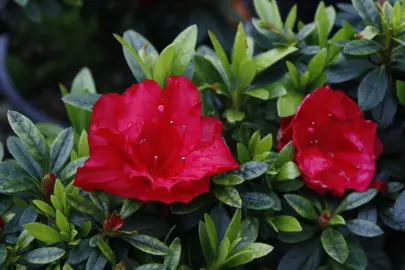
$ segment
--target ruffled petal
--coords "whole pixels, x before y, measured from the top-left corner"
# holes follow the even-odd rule
[[[239,166],[232,156],[227,146],[220,135],[222,130],[222,123],[217,119],[210,117],[201,118],[202,130],[202,137],[195,150],[191,152],[182,159],[180,161],[177,166],[178,172],[174,175],[170,176],[180,180],[187,180],[189,181],[198,180],[211,175],[231,170],[237,169]]]

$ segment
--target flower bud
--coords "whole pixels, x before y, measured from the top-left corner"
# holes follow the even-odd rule
[[[114,270],[124,270],[128,269],[126,267],[126,263],[123,261],[121,261],[121,262],[116,265],[115,264]]]
[[[50,197],[53,193],[55,181],[56,181],[56,177],[55,173],[48,173],[43,177],[41,185],[43,194],[48,201],[49,201]]]
[[[5,224],[5,222],[4,217],[0,215],[0,239],[2,239],[3,234],[6,222]]]
[[[331,218],[331,214],[329,210],[324,210],[320,216],[318,218],[318,225],[319,225],[321,229],[325,229],[328,225],[329,219]]]
[[[103,231],[106,232],[116,232],[124,225],[124,221],[119,214],[111,214],[111,215],[107,217],[103,224]]]
[[[376,179],[374,180],[373,180],[369,187],[372,188],[376,189],[377,190],[381,193],[383,193],[387,192],[388,188],[388,187],[385,181]]]

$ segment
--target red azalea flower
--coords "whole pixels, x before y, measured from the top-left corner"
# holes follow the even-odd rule
[[[316,89],[303,100],[293,119],[285,119],[281,126],[281,138],[279,142],[278,149],[282,148],[291,139],[296,149],[295,160],[301,170],[305,183],[311,188],[321,193],[331,190],[333,194],[339,196],[343,194],[346,188],[358,191],[365,191],[371,182],[375,172],[375,160],[382,152],[382,144],[376,134],[376,124],[371,121],[365,120],[357,104],[342,91],[335,91],[327,86]]]
[[[119,214],[113,214],[109,216],[108,216],[106,220],[104,221],[103,226],[103,231],[106,232],[116,232],[124,225],[124,221]]]
[[[161,89],[155,81],[146,80],[127,89],[123,95],[112,93],[102,96],[94,105],[91,117],[89,135],[90,157],[85,163],[83,167],[78,169],[74,185],[82,188],[87,191],[100,190],[113,194],[143,201],[159,201],[169,204],[177,201],[187,203],[198,195],[209,191],[209,177],[215,174],[239,168],[221,136],[222,122],[212,117],[201,117],[201,106],[198,90],[187,78],[175,76],[167,78],[167,88]]]
[[[377,190],[381,193],[383,193],[387,192],[388,188],[387,183],[385,181],[377,179],[376,179],[372,181],[369,187],[372,188],[373,188]]]
[[[5,222],[4,217],[0,215],[0,239],[2,238],[6,223]]]

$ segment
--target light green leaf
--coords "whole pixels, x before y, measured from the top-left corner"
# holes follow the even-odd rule
[[[238,89],[245,90],[252,82],[255,77],[256,73],[256,70],[255,63],[253,60],[245,58],[240,64],[240,66],[236,74],[236,72],[235,72],[238,85]]]
[[[273,137],[271,133],[267,135],[262,139],[260,141],[257,145],[255,149],[255,155],[258,155],[271,151],[271,149],[273,145]]]
[[[300,224],[297,219],[291,216],[273,216],[275,217],[270,217],[266,218],[266,221],[275,227],[276,231],[293,232],[297,232],[302,230],[302,228]]]
[[[369,25],[365,27],[358,35],[360,38],[368,40],[371,40],[380,33],[380,30],[377,28],[371,25]]]
[[[209,36],[212,43],[215,51],[222,66],[227,76],[228,85],[230,86],[230,82],[234,81],[233,80],[233,75],[229,61],[227,56],[221,45],[217,39],[214,33],[210,31],[208,31]]]
[[[256,74],[260,73],[288,55],[298,50],[296,47],[290,46],[291,47],[283,48],[276,48],[263,53],[258,54],[254,59],[256,64]]]
[[[295,23],[296,23],[297,15],[297,5],[295,4],[290,10],[286,18],[285,25],[285,27],[290,29],[294,29]]]
[[[285,163],[284,164],[280,169],[278,174],[277,177],[278,180],[291,180],[296,178],[300,176],[301,174],[301,173],[297,165],[292,161],[289,161]]]
[[[280,117],[286,117],[290,116],[295,115],[296,111],[304,98],[302,94],[296,92],[290,91],[285,95],[280,97],[279,97],[277,101],[277,110]]]
[[[294,156],[295,149],[291,141],[287,144],[286,144],[278,154],[277,158],[274,164],[274,167],[277,168],[281,168],[285,163],[293,160]]]
[[[173,59],[170,70],[170,75],[183,75],[183,74],[193,57],[197,40],[197,34],[198,32],[197,25],[192,25],[187,28],[180,33],[175,39],[172,44],[174,46]]]
[[[78,157],[82,157],[89,156],[89,148],[88,139],[88,135],[86,131],[87,130],[82,130],[82,132],[80,135],[78,145]]]
[[[29,223],[24,225],[24,228],[34,237],[39,240],[43,242],[50,243],[58,243],[63,241],[63,239],[58,231],[46,225],[39,223]]]
[[[142,202],[137,200],[131,199],[126,199],[123,204],[120,211],[120,216],[124,219],[128,218],[129,217],[139,209],[143,204]]]
[[[29,246],[35,238],[26,230],[23,230],[19,236],[18,237],[16,241],[16,248],[19,250],[23,249]]]
[[[181,256],[181,243],[180,238],[176,237],[172,242],[169,248],[170,252],[170,254],[166,256],[164,260],[164,264],[167,268],[167,270],[176,270],[179,264]]]
[[[245,91],[244,94],[247,95],[263,100],[268,100],[270,98],[270,94],[268,90],[264,88],[257,88],[259,89],[248,90],[250,91]]]
[[[52,206],[51,206],[47,203],[43,201],[39,200],[34,200],[31,202],[43,212],[50,217],[54,218],[56,217],[56,213]]]
[[[308,65],[309,78],[308,83],[312,82],[322,74],[324,69],[326,65],[327,57],[327,49],[323,49],[317,53],[310,61]]]
[[[242,216],[242,211],[239,209],[237,209],[226,231],[224,238],[228,238],[231,242],[235,241],[238,237],[238,233],[240,228]]]
[[[113,265],[117,264],[116,263],[116,260],[114,252],[108,244],[104,240],[102,237],[98,237],[97,244],[97,245],[99,249],[110,263]]]
[[[71,229],[70,230],[70,225],[68,219],[58,210],[56,210],[56,222],[57,226],[59,229],[60,230],[67,233],[70,233]]]
[[[342,216],[338,214],[335,214],[329,219],[328,224],[331,225],[344,225],[346,224],[345,220]]]
[[[164,49],[159,56],[154,67],[153,73],[153,77],[156,82],[158,82],[161,87],[164,87],[166,78],[170,73],[170,68],[174,54],[175,49],[174,45],[170,45]]]
[[[397,95],[399,102],[403,105],[405,105],[405,82],[398,80],[396,82],[396,89]]]
[[[225,112],[225,116],[227,120],[231,123],[234,123],[242,121],[245,117],[245,113],[241,111],[234,109],[227,109]]]

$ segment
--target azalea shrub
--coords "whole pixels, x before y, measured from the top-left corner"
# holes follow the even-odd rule
[[[405,1],[352,0],[352,4],[340,4],[336,8],[320,2],[312,22],[306,25],[297,19],[297,8],[293,7],[286,18],[282,18],[275,0],[253,0],[258,17],[252,19],[249,32],[240,23],[230,53],[212,31],[208,33],[212,46],[197,44],[198,26],[192,25],[179,34],[160,54],[147,39],[132,29],[114,37],[122,46],[124,56],[135,82],[120,93],[98,94],[90,70],[85,67],[75,77],[70,87],[59,85],[71,128],[48,123],[34,123],[26,116],[11,110],[6,114],[15,136],[8,137],[5,149],[1,151],[0,178],[0,269],[92,270],[105,269],[173,270],[202,269],[352,270],[403,269],[405,218],[404,164],[405,46]]]

